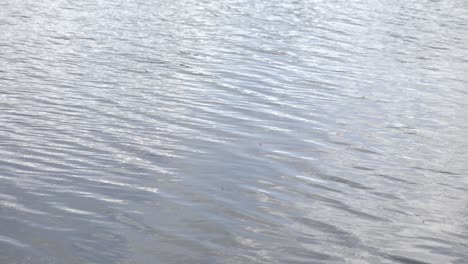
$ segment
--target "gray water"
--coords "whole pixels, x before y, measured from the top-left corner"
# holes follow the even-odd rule
[[[237,0],[156,0],[77,0],[9,1],[0,2],[0,264],[165,263],[402,263],[468,263],[468,3],[463,0],[351,0],[261,0],[257,1]]]

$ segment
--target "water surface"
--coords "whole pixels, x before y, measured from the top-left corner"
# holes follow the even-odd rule
[[[0,262],[10,264],[155,263],[385,263],[466,263],[468,259],[468,89],[468,2],[461,0],[324,1],[320,0],[225,0],[215,1],[183,0],[7,1],[0,3]]]

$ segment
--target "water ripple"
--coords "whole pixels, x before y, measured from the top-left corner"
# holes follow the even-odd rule
[[[331,1],[315,0],[257,1],[235,0],[211,1],[63,1],[11,1],[0,4],[0,224],[0,263],[380,263],[463,263],[467,258],[468,233],[466,207],[467,94],[466,90],[468,6],[462,0],[424,1]]]

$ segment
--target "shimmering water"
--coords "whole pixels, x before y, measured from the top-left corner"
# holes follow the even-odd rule
[[[0,264],[166,263],[468,263],[468,2],[461,0],[351,0],[261,0],[257,1],[237,0],[154,0],[74,0],[8,0],[0,2]]]

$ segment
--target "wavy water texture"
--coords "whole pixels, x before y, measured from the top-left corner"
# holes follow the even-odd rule
[[[466,263],[468,256],[467,196],[468,100],[468,5],[466,1],[298,0],[249,1],[243,0],[160,0],[36,1],[27,0],[0,2],[0,203],[0,263],[19,264],[150,263]]]

